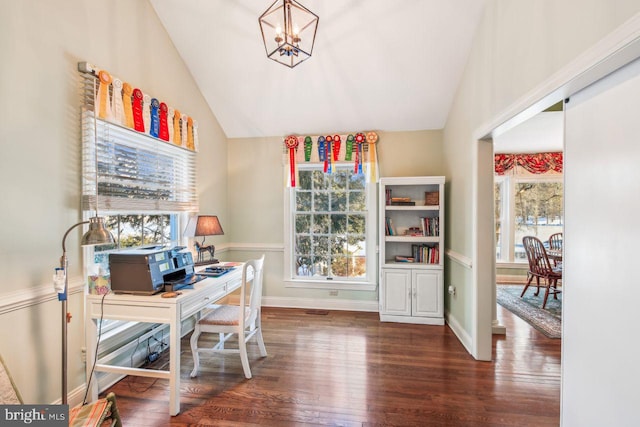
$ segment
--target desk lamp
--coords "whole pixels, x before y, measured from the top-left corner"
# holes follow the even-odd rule
[[[65,242],[67,237],[71,231],[77,227],[85,224],[89,224],[89,230],[82,236],[81,243],[82,246],[92,246],[110,244],[114,244],[114,239],[110,232],[104,226],[104,218],[96,216],[86,221],[80,222],[70,227],[65,233],[62,240],[62,247],[63,253],[60,259],[60,267],[56,269],[54,280],[55,287],[58,292],[58,300],[62,302],[62,400],[62,404],[67,404],[67,347],[68,325],[72,316],[67,311],[68,274],[67,276],[68,261]]]
[[[194,237],[203,237],[203,241],[200,243],[196,241],[194,244],[197,251],[197,260],[196,265],[218,263],[218,260],[214,258],[215,251],[215,247],[213,244],[205,246],[205,242],[206,236],[220,235],[224,235],[224,233],[217,216],[211,215],[199,215],[197,218]],[[204,254],[208,252],[210,255],[210,260],[204,260]]]

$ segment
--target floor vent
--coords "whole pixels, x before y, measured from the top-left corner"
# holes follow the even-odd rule
[[[306,310],[305,312],[306,314],[315,315],[326,315],[330,312],[328,310],[312,309],[310,310]]]

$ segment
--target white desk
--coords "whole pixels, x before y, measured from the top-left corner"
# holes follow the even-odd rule
[[[193,285],[194,289],[181,289],[182,294],[174,298],[162,298],[160,294],[149,296],[118,294],[109,294],[103,299],[103,295],[86,295],[86,359],[87,379],[91,376],[92,362],[95,357],[97,334],[97,323],[100,318],[116,320],[168,324],[170,329],[170,343],[169,354],[170,358],[169,371],[96,364],[95,371],[169,379],[170,392],[169,409],[171,415],[177,415],[180,411],[180,369],[181,321],[199,312],[208,305],[216,301],[240,287],[242,278],[242,264],[233,270],[217,278],[207,278]],[[97,380],[93,377],[88,395],[92,402],[98,398]]]

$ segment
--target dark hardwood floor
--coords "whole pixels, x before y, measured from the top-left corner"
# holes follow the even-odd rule
[[[193,380],[188,376],[193,366],[187,336],[182,342],[181,413],[174,417],[168,416],[168,380],[128,376],[108,390],[115,392],[125,427],[206,425],[216,426],[559,426],[560,370],[561,340],[547,338],[498,305],[498,318],[508,329],[507,336],[494,336],[495,361],[478,363],[469,355],[448,327],[390,323],[380,323],[377,313],[263,308],[264,337],[269,356],[261,359],[255,342],[250,343],[249,354],[253,378],[245,380],[238,355],[202,356],[200,375]],[[159,368],[168,363],[165,354],[155,363]]]

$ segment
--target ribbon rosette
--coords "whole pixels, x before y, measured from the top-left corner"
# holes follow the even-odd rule
[[[358,174],[362,174],[362,168],[363,144],[365,141],[365,137],[363,133],[359,133],[355,135],[356,149],[356,153],[354,165],[354,173]]]
[[[298,146],[299,142],[297,136],[291,135],[286,137],[284,142],[286,147],[289,151],[290,178],[291,187],[296,187],[295,176],[295,151]]]

